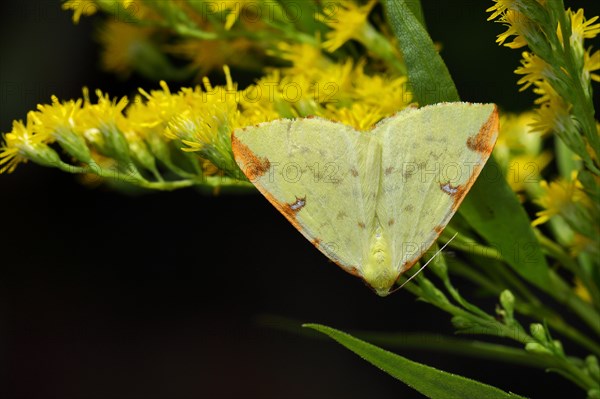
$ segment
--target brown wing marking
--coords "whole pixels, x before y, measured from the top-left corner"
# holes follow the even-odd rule
[[[467,141],[467,145],[469,149],[488,155],[492,152],[495,142],[494,138],[498,132],[499,120],[497,107],[494,105],[494,110],[486,122],[482,126],[477,134],[468,138]]]
[[[270,168],[270,161],[266,158],[261,158],[257,156],[244,144],[239,141],[235,134],[232,134],[231,138],[233,154],[243,172],[251,182],[255,182],[260,177]]]

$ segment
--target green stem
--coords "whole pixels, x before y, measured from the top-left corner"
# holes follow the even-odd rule
[[[544,307],[542,304],[534,305],[530,303],[525,303],[517,297],[515,304],[515,310],[520,314],[531,317],[539,321],[546,321],[553,330],[565,337],[580,345],[600,357],[600,345],[568,324],[554,311],[548,307]],[[450,267],[450,271],[471,281],[478,286],[488,290],[494,295],[499,295],[505,287],[499,285],[497,281],[493,280],[458,262],[453,262]]]
[[[400,62],[399,55],[393,45],[378,31],[369,23],[365,23],[361,32],[357,39],[367,48],[367,50],[372,52],[385,61],[399,73],[402,75],[407,75],[407,69],[403,62]]]
[[[133,174],[126,177],[118,174],[113,171],[102,168],[97,165],[92,168],[80,167],[63,163],[56,166],[62,171],[74,174],[93,173],[101,177],[114,180],[124,180],[131,184],[146,188],[169,191],[175,189],[189,187],[198,184],[198,181],[190,180],[151,182]]]
[[[404,349],[430,350],[438,352],[505,362],[544,369],[557,366],[557,361],[553,356],[549,356],[533,354],[519,348],[473,340],[469,341],[462,339],[434,334],[422,333],[411,333],[405,334],[369,332],[363,331],[350,331],[351,334],[373,343],[391,348]],[[573,359],[577,362],[581,359]]]
[[[410,283],[405,286],[409,291],[439,308],[455,316],[460,316],[468,320],[478,327],[471,332],[487,334],[514,340],[524,345],[535,341],[530,335],[525,332],[519,324],[514,324],[509,326],[495,320],[484,320],[473,314],[457,307],[447,302],[436,300],[433,298],[424,297],[425,291],[414,283]],[[587,375],[571,361],[565,357],[554,353],[553,358],[557,367],[554,370],[583,388],[590,389],[594,387],[595,381]]]
[[[564,250],[561,246],[542,234],[539,230],[536,229],[536,234],[542,247],[547,254],[561,263],[565,268],[571,272],[582,282],[592,298],[593,298],[594,303],[600,303],[600,291],[592,279],[589,279],[585,272],[580,268],[578,263],[568,254]]]
[[[590,390],[598,387],[598,383],[591,377],[581,369],[565,358],[562,358],[561,364],[563,367],[563,371],[562,375],[568,378],[582,388],[586,390]],[[559,371],[557,370],[549,369],[552,371]]]
[[[494,248],[485,246],[480,244],[475,241],[458,234],[453,241],[450,242],[449,247],[466,252],[470,254],[476,255],[501,261],[504,261],[501,252]],[[447,226],[442,234],[443,237],[451,237],[458,231],[449,226]]]
[[[560,8],[561,12],[557,12],[558,20],[561,26],[562,42],[564,49],[562,53],[567,74],[571,81],[570,88],[574,90],[575,96],[573,103],[573,110],[580,124],[584,134],[596,155],[597,159],[600,158],[600,138],[596,130],[596,126],[594,117],[595,111],[592,101],[587,97],[583,87],[579,78],[580,74],[576,67],[576,64],[573,58],[573,52],[571,48],[570,37],[572,33],[570,28],[570,24],[567,24],[566,16],[563,0],[553,0],[552,2],[555,9]],[[597,166],[589,163],[588,166],[598,174]]]
[[[585,302],[575,294],[570,286],[566,283],[553,270],[549,270],[549,275],[552,285],[555,289],[551,293],[554,298],[559,302],[567,306],[581,318],[596,334],[600,335],[600,316],[591,305]]]

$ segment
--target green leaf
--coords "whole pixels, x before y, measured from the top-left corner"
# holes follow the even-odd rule
[[[304,326],[315,330],[327,335],[378,368],[401,381],[431,399],[459,399],[470,398],[507,399],[524,398],[518,395],[507,393],[495,387],[478,382],[464,377],[439,370],[410,360],[353,337],[345,333],[326,326],[315,324],[305,324]]]
[[[426,27],[423,10],[422,8],[421,1],[419,0],[411,0],[406,3],[412,13],[419,22],[426,28]]]
[[[499,166],[493,157],[490,157],[480,175],[468,194],[460,208],[460,212],[474,229],[502,254],[505,261],[520,275],[525,279],[543,290],[548,291],[552,289],[550,281],[549,268],[538,241],[532,228],[527,214],[514,193],[507,184]]]
[[[399,0],[384,0],[383,3],[389,23],[395,34],[407,68],[409,81],[414,97],[420,106],[447,101],[460,101],[458,93],[448,70],[440,55],[436,51],[434,44],[424,26],[415,15],[413,11],[421,8],[411,4],[411,1]]]

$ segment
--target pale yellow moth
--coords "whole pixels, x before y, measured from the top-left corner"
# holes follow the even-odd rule
[[[370,131],[362,132],[345,125],[320,118],[281,119],[234,131],[232,135],[233,153],[240,168],[261,193],[316,247],[344,270],[361,278],[380,295],[387,295],[400,275],[412,267],[440,235],[473,184],[491,153],[498,134],[498,114],[495,104],[443,103],[419,108],[408,108],[380,122]]]

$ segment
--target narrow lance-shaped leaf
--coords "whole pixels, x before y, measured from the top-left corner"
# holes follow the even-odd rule
[[[316,324],[303,325],[325,334],[358,355],[365,360],[406,384],[431,399],[455,399],[474,398],[497,399],[515,399],[524,397],[514,394],[505,392],[495,387],[460,376],[436,369],[410,360],[375,346],[332,328]]]
[[[408,70],[408,77],[413,94],[420,106],[447,101],[460,101],[458,93],[447,68],[441,57],[435,49],[434,43],[423,25],[413,13],[413,8],[420,9],[420,7],[412,6],[406,0],[384,0],[383,2],[389,23],[396,36]]]

